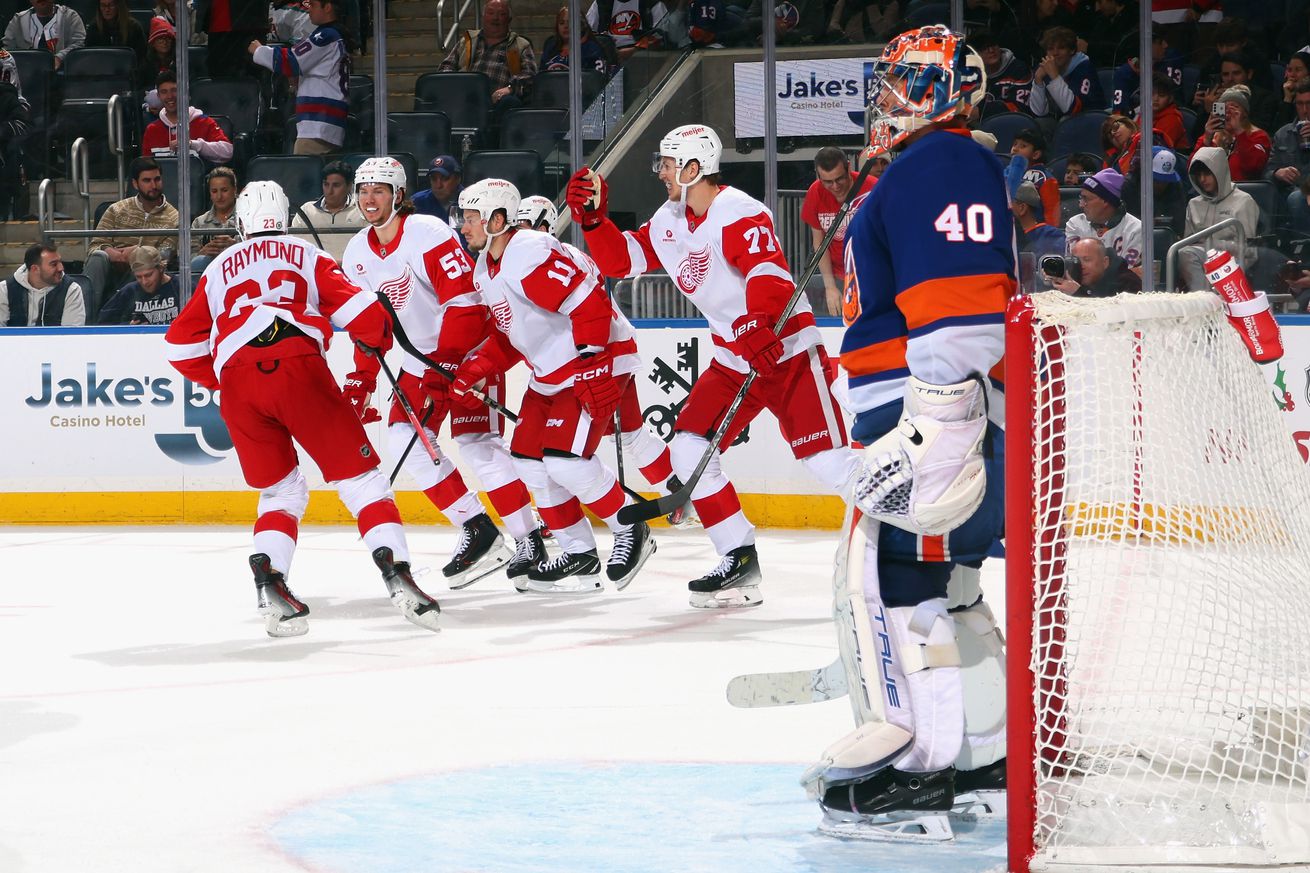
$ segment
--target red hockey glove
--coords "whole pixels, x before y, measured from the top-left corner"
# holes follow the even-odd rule
[[[749,313],[735,320],[733,327],[734,335],[738,353],[747,360],[760,375],[767,376],[773,372],[783,353],[783,346],[764,315]]]
[[[350,403],[356,414],[364,424],[380,421],[381,417],[377,410],[372,407],[369,402],[372,394],[376,389],[376,378],[370,374],[358,371],[354,371],[346,377],[342,390],[343,395]]]
[[[466,358],[457,367],[452,388],[452,399],[462,407],[472,410],[480,410],[486,407],[479,398],[470,393],[470,389],[485,390],[485,382],[500,371],[490,356],[475,354]],[[434,375],[437,379],[442,377]]]
[[[451,388],[457,365],[452,362],[442,364],[442,368],[449,376],[434,371],[430,369],[426,371],[421,381],[422,390],[427,396],[432,406],[432,411],[430,421],[435,428],[445,417],[448,411],[451,400]]]
[[[583,167],[570,178],[566,191],[566,202],[570,210],[572,220],[585,230],[595,229],[607,216],[608,187],[604,178],[587,167]]]
[[[583,407],[594,420],[604,422],[612,416],[618,405],[622,393],[614,374],[613,358],[607,349],[595,354],[579,358],[575,363],[575,375],[574,386],[575,394]]]

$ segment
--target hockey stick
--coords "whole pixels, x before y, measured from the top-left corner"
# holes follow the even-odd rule
[[[423,444],[434,465],[440,463],[440,455],[427,436],[424,422],[420,420],[414,411],[408,399],[400,387],[395,376],[380,350],[373,350],[381,366],[382,371],[392,385],[395,394],[415,431],[415,435]]]
[[[667,495],[635,503],[620,510],[618,519],[621,524],[630,524],[666,515],[688,502],[695,487],[714,454],[751,387],[758,373],[752,368],[719,424],[709,439],[709,443],[695,469],[680,489]],[[783,310],[774,328],[775,334],[782,331],[823,257],[843,222],[875,162],[870,159],[859,173],[845,201],[829,227],[798,281],[792,296]]]
[[[416,348],[408,337],[390,300],[383,293],[378,293],[379,300],[391,316],[393,324],[393,334],[396,341],[406,352],[439,373],[453,384],[455,378],[434,360]],[[480,401],[512,422],[518,422],[518,415],[484,392],[472,388],[465,393],[470,393]]]
[[[616,449],[617,481],[621,489],[636,501],[640,501],[644,499],[642,495],[628,487],[625,482],[623,451],[623,444],[620,415],[617,408],[613,416],[614,434]]]
[[[726,691],[727,700],[733,707],[750,708],[796,705],[814,703],[836,699],[848,694],[848,681],[840,658],[821,669],[737,675],[728,683]]]
[[[389,478],[389,484],[393,485],[408,456],[411,452],[418,439],[418,429],[411,438],[399,459]],[[425,403],[423,415],[421,419],[421,424],[425,427],[435,408],[432,404],[429,397]]]

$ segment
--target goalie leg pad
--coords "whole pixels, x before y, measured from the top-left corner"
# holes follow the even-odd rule
[[[961,656],[965,738],[954,766],[960,771],[972,771],[987,767],[1003,759],[1006,754],[1006,685],[1004,640],[989,606],[980,599],[970,606],[951,611]]]

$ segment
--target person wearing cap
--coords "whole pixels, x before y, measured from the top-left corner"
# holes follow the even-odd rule
[[[1118,255],[1134,270],[1141,270],[1142,224],[1138,218],[1126,212],[1122,200],[1124,178],[1116,169],[1106,168],[1083,181],[1078,201],[1083,211],[1069,219],[1065,228],[1066,242],[1069,250],[1079,238],[1100,239],[1104,246]]]
[[[449,155],[439,155],[432,160],[429,166],[428,177],[429,189],[414,194],[412,201],[417,214],[431,215],[448,224],[450,223],[449,213],[451,205],[457,203],[459,194],[462,189],[462,167],[454,157]]]
[[[85,25],[79,13],[70,7],[56,3],[52,0],[31,0],[32,7],[13,16],[5,30],[3,38],[3,47],[9,51],[43,51],[53,55],[54,69],[59,70],[69,52],[85,45],[86,39]]]
[[[1152,150],[1153,213],[1156,227],[1166,226],[1176,234],[1181,235],[1185,219],[1187,200],[1177,167],[1178,158],[1173,151],[1157,144]],[[1140,156],[1134,156],[1121,195],[1125,209],[1132,215],[1141,218],[1141,187]],[[1162,258],[1165,252],[1159,251],[1155,254]]]
[[[1017,231],[1016,235],[1019,251],[1033,253],[1039,262],[1042,257],[1048,255],[1064,255],[1067,241],[1063,232],[1045,222],[1044,209],[1040,193],[1032,182],[1024,181],[1019,186],[1011,201],[1011,211],[1015,219]]]
[[[180,293],[177,281],[165,272],[163,259],[159,250],[153,246],[141,245],[134,249],[129,260],[134,279],[123,287],[101,308],[97,323],[101,325],[146,325],[169,324],[178,316],[180,309]]]
[[[1212,112],[1206,122],[1204,135],[1198,138],[1193,157],[1201,147],[1218,147],[1227,151],[1232,181],[1251,181],[1260,179],[1270,157],[1272,146],[1268,133],[1251,123],[1250,112],[1250,89],[1240,84],[1222,93],[1214,105],[1225,107],[1223,116]]]
[[[1222,147],[1202,147],[1193,155],[1188,168],[1189,177],[1198,194],[1187,203],[1184,235],[1190,235],[1229,218],[1238,218],[1247,239],[1256,236],[1260,211],[1253,197],[1235,186],[1230,174],[1230,162]],[[1183,246],[1178,255],[1179,277],[1188,290],[1209,290],[1203,265],[1207,249],[1221,249],[1230,253],[1249,270],[1248,254],[1239,243],[1239,237],[1235,229],[1227,227],[1206,238],[1203,245]]]
[[[85,288],[68,278],[58,249],[51,245],[38,243],[29,247],[25,252],[23,265],[4,281],[0,281],[0,327],[59,326],[83,326],[86,322]]]
[[[362,228],[367,223],[357,205],[354,190],[354,170],[343,161],[332,161],[324,167],[321,174],[322,198],[305,202],[292,217],[291,226],[293,230],[305,230],[311,226],[320,232],[326,228]],[[321,247],[339,262],[353,234],[339,233],[321,234]],[[307,217],[311,224],[307,225],[303,216]]]
[[[1264,177],[1275,184],[1286,199],[1288,212],[1293,227],[1302,232],[1310,232],[1310,206],[1301,190],[1301,183],[1310,177],[1310,80],[1296,86],[1294,103],[1295,119],[1278,130],[1274,136],[1271,156],[1264,173]]]
[[[176,33],[172,24],[159,16],[151,19],[145,56],[138,68],[137,79],[144,85],[155,82],[161,74],[174,68],[176,60],[175,55]]]

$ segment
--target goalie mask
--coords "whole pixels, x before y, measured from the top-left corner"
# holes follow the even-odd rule
[[[288,222],[289,202],[283,190],[275,181],[260,180],[247,183],[236,200],[234,210],[238,231],[243,240],[256,235],[273,233],[278,234],[285,232]]]
[[[890,42],[875,65],[867,110],[871,118],[870,145],[875,150],[889,152],[917,130],[968,112],[985,94],[986,77],[981,58],[965,44],[964,37],[941,25],[930,25],[902,33]]]

